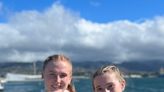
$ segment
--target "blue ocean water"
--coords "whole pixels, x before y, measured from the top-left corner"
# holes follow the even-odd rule
[[[129,78],[127,79],[126,80],[127,84],[126,88],[124,92],[164,92],[164,78]],[[44,85],[42,81],[34,81],[32,82],[7,82],[5,85],[4,83],[5,89],[3,92],[43,92],[44,86]],[[90,79],[75,79],[74,82],[77,92],[93,92],[92,89],[92,85],[90,84],[92,84]]]

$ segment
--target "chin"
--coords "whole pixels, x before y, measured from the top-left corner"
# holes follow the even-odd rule
[[[61,89],[57,89],[59,90],[53,90],[47,92],[65,92]]]
[[[70,92],[68,90],[64,90],[64,92]]]

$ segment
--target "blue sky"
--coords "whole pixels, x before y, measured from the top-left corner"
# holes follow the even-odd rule
[[[120,20],[124,20],[129,19],[127,20],[135,21],[141,19],[147,19],[155,17],[155,16],[164,15],[164,5],[163,7],[164,1],[162,0],[139,0],[141,1],[133,0],[2,0],[1,2],[6,10],[10,12],[19,12],[25,10],[35,10],[42,11],[50,6],[55,2],[59,2],[65,7],[71,10],[72,11],[76,11],[74,12],[79,13],[80,16],[88,20],[96,22],[104,23],[112,21]],[[6,18],[5,18],[7,14],[1,14],[2,18],[1,17],[1,21],[6,21]],[[5,13],[6,13],[5,9],[4,12]]]
[[[118,20],[122,20],[126,19],[134,21],[140,19],[147,18],[151,18],[157,15],[163,15],[164,13],[164,7],[163,5],[164,1],[160,0],[124,0],[63,0],[62,4],[67,7],[78,12],[80,12],[80,15],[85,18],[92,21],[97,22],[106,22]]]
[[[63,53],[69,56],[75,61],[111,61],[115,62],[132,61],[143,61],[152,60],[156,61],[160,60],[164,61],[164,40],[164,11],[163,0],[142,0],[138,1],[126,0],[0,0],[0,58],[0,62],[7,61],[16,61],[29,62],[37,60],[44,60],[48,56],[57,53]]]

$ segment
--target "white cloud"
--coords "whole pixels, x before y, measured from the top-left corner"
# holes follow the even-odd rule
[[[140,23],[137,23],[126,20],[122,20],[113,22],[105,23],[107,24],[94,23],[88,20],[86,20],[80,17],[75,13],[65,8],[59,4],[55,4],[42,12],[34,11],[25,11],[17,13],[13,16],[8,19],[10,19],[8,23],[0,23],[0,57],[1,61],[26,61],[43,60],[49,55],[56,53],[64,53],[69,56],[74,60],[80,61],[87,60],[93,61],[100,60],[118,61],[129,60],[150,60],[154,59],[159,60],[164,60],[163,53],[164,55],[164,16],[156,17],[153,19],[146,20]]]

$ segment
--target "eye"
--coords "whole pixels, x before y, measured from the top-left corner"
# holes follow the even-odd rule
[[[53,73],[50,73],[49,72],[48,77],[52,78],[56,76],[57,75]]]
[[[107,85],[107,89],[109,90],[113,88],[113,85],[111,84],[109,85]]]
[[[103,90],[101,87],[97,87],[96,90],[96,92],[99,92]]]
[[[67,74],[63,73],[61,75],[60,73],[60,78],[64,78],[67,77]]]

